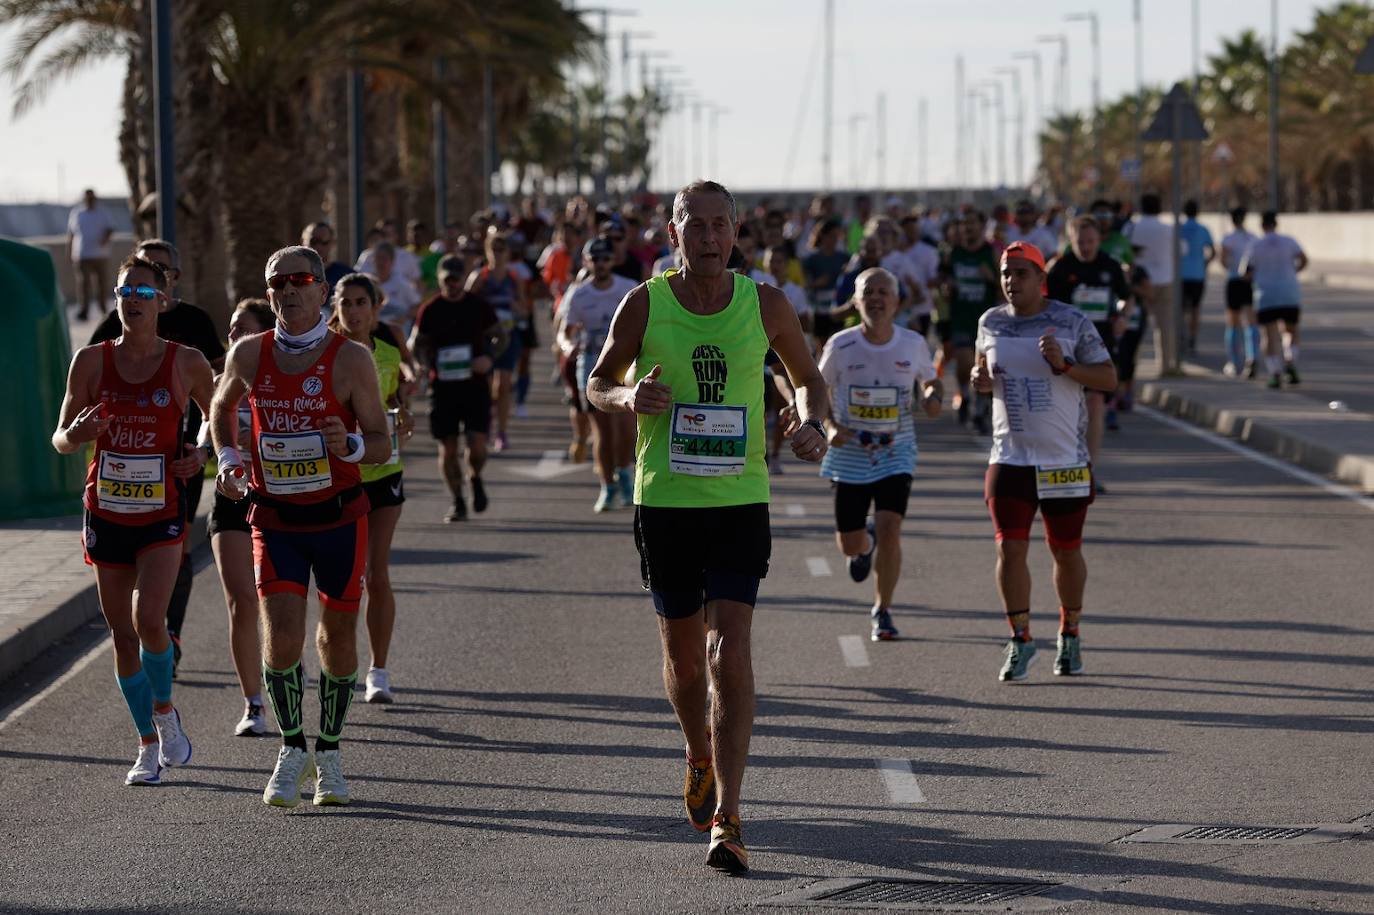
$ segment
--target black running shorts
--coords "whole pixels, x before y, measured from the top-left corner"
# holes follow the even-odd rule
[[[689,618],[711,600],[730,600],[754,606],[760,580],[767,576],[771,549],[771,532],[767,502],[735,506],[695,508],[637,506],[634,525],[636,545],[640,556],[642,585],[651,592],[657,614],[669,619]]]

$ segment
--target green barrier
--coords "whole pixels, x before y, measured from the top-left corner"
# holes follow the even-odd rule
[[[78,514],[86,464],[81,453],[61,456],[51,447],[51,436],[59,417],[71,355],[65,311],[51,257],[45,250],[0,237],[0,284],[6,291],[7,305],[0,312],[0,403],[6,404],[5,429],[0,441],[0,521]]]

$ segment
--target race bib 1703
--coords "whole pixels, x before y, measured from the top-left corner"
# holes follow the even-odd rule
[[[259,451],[265,486],[270,495],[285,495],[305,493],[327,488],[331,485],[332,477],[323,433],[318,430],[286,434],[261,433],[259,437]]]
[[[125,514],[145,513],[159,510],[165,507],[165,460],[163,455],[125,455],[102,451],[97,480],[98,508],[109,512]]]
[[[672,431],[669,450],[669,472],[698,476],[721,476],[740,475],[744,471],[747,448],[746,407],[693,404],[675,404],[672,415]]]

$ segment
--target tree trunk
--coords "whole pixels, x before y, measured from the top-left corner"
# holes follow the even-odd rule
[[[216,152],[222,142],[219,119],[218,84],[212,70],[209,56],[202,51],[210,39],[207,32],[214,22],[209,0],[181,0],[173,17],[176,82],[176,162],[178,182],[178,227],[183,276],[179,293],[208,312],[222,335],[227,333],[231,309],[227,294],[226,260],[220,231],[221,217],[216,175]]]
[[[227,109],[222,124],[226,136],[255,139],[239,146],[232,155],[223,157],[219,174],[225,244],[232,299],[237,300],[245,297],[265,295],[264,267],[269,256],[279,248],[296,242],[282,213],[283,185],[293,180],[297,170],[284,151],[298,147],[279,136],[257,136],[259,112],[250,111],[239,117]],[[235,129],[236,125],[251,129]]]

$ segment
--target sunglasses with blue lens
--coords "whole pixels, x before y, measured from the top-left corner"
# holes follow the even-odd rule
[[[114,292],[117,298],[126,299],[137,297],[136,298],[147,301],[155,299],[160,293],[155,287],[144,285],[135,286],[123,285],[115,287]]]

